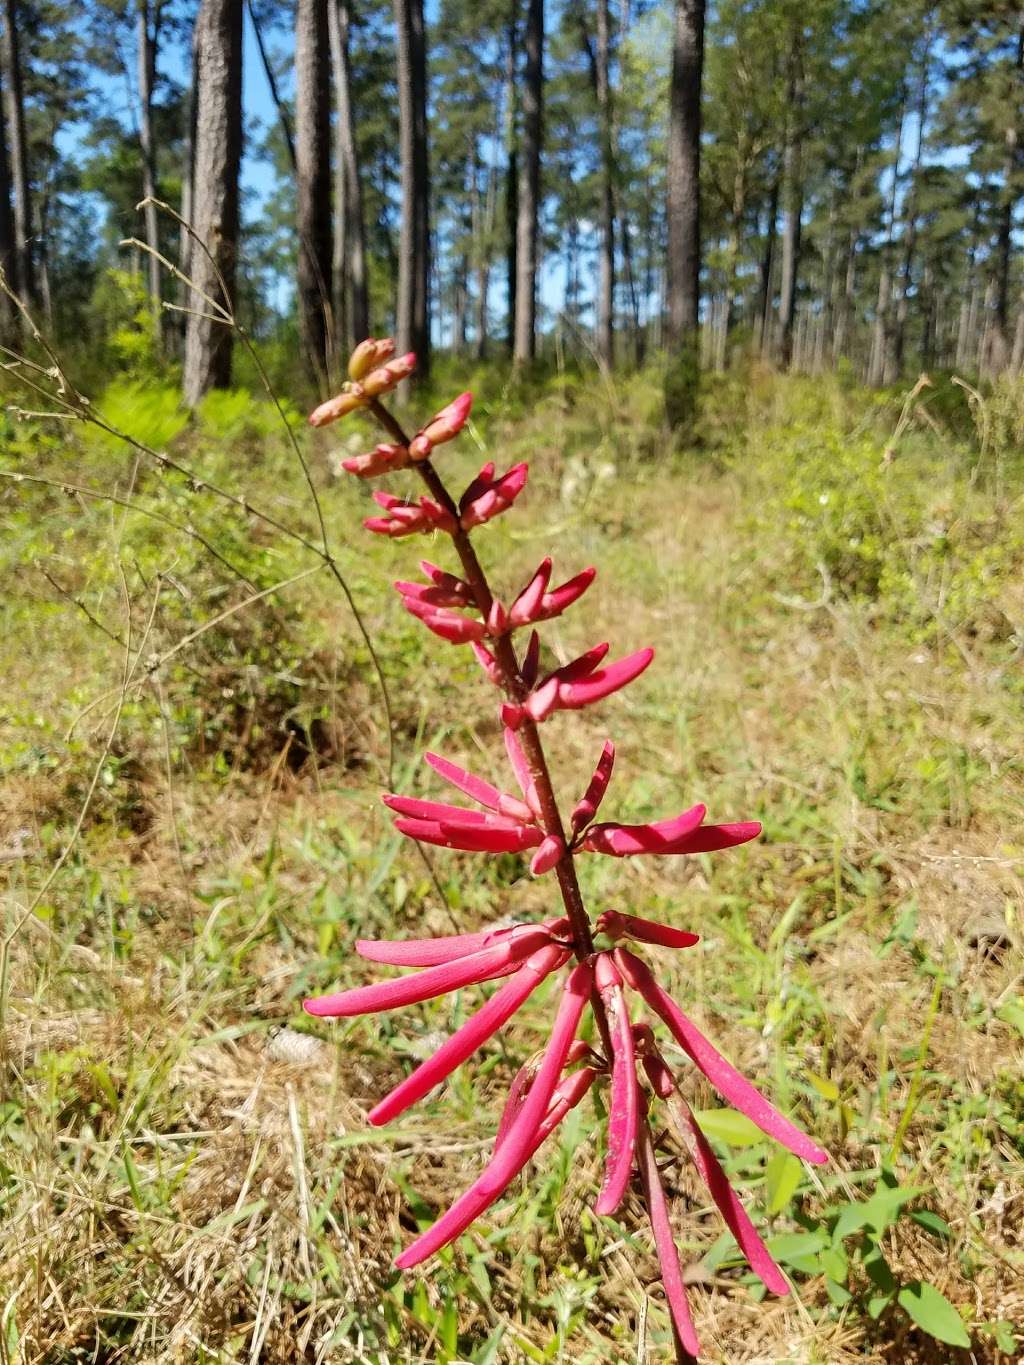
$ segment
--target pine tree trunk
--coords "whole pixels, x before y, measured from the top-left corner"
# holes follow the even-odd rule
[[[544,0],[527,0],[524,40],[525,64],[522,105],[523,111],[521,171],[519,188],[516,239],[515,335],[513,355],[514,362],[521,365],[532,360],[536,352],[536,305],[538,262],[538,229],[541,155],[543,134],[543,76]]]
[[[193,217],[197,104],[198,42],[198,28],[194,28],[192,36],[190,74],[186,112],[186,123],[182,162],[182,183],[180,213],[184,224],[192,223]],[[188,278],[190,271],[193,242],[189,232],[183,224],[179,230],[178,266],[181,276]],[[187,332],[187,314],[178,314],[181,329],[177,331],[177,343],[180,354],[184,355],[185,343]],[[188,308],[189,290],[183,279],[179,279],[177,289],[177,303],[180,308]]]
[[[698,357],[699,285],[701,256],[700,233],[700,137],[705,8],[705,0],[674,0],[674,34],[670,92],[667,182],[668,249],[667,254],[667,293],[669,368],[666,378],[666,415],[671,427],[678,430],[691,422],[695,416],[699,375]]]
[[[788,113],[783,164],[785,219],[783,241],[779,328],[779,354],[782,367],[789,368],[793,357],[794,331],[801,244],[804,191],[803,176],[802,81],[800,45],[797,39],[793,48],[787,94]]]
[[[158,38],[162,4],[159,0],[151,7],[149,0],[137,0],[137,74],[139,109],[139,133],[143,170],[144,224],[147,248],[147,293],[153,316],[155,338],[158,348],[161,343],[162,331],[160,263],[156,254],[159,250],[159,238],[157,209],[154,201],[157,194],[156,169],[152,117]]]
[[[994,266],[994,310],[992,314],[988,366],[991,375],[998,375],[1008,368],[1011,360],[1011,347],[1009,333],[1010,270],[1014,216],[1018,196],[1016,186],[1019,137],[1016,114],[1020,102],[1019,93],[1010,101],[1013,114],[1005,130],[1004,184],[1002,188]],[[1024,22],[1020,22],[1015,65],[1015,86],[1019,92],[1024,64]]]
[[[331,0],[329,20],[336,109],[335,180],[337,201],[335,207],[335,296],[342,299],[342,315],[336,319],[337,345],[343,352],[366,338],[370,332],[365,215],[356,141],[356,131],[351,93],[350,32],[350,6],[347,0]]]
[[[519,0],[512,0],[512,11],[506,34],[505,67],[505,132],[506,170],[504,204],[505,216],[507,313],[506,322],[506,342],[509,355],[514,353],[516,332],[517,248],[517,233],[519,186],[517,72]]]
[[[296,81],[295,114],[296,184],[298,253],[297,285],[300,337],[305,357],[322,393],[326,391],[333,363],[332,290],[333,250],[331,208],[330,119],[331,106],[328,7],[324,0],[298,0],[295,21],[295,63]]]
[[[14,288],[16,275],[16,240],[15,223],[12,205],[10,172],[3,126],[3,71],[0,65],[0,268],[9,287]],[[0,291],[0,344],[13,345],[17,331],[16,310],[5,292]]]
[[[615,224],[614,216],[612,118],[609,72],[610,64],[610,21],[608,0],[597,0],[596,31],[596,45],[592,48],[588,40],[586,46],[590,60],[591,78],[598,114],[600,149],[600,169],[599,210],[600,232],[596,343],[597,355],[602,364],[610,368],[614,360]]]
[[[429,375],[430,363],[429,306],[430,245],[429,240],[429,171],[426,120],[426,55],[423,0],[393,0],[397,38],[397,70],[399,101],[402,206],[396,338],[400,352],[413,351],[417,356],[417,376],[421,381]]]
[[[34,305],[37,301],[34,261],[32,224],[33,220],[23,97],[18,24],[24,22],[19,12],[18,0],[3,0],[3,28],[2,63],[4,71],[3,97],[9,149],[10,173],[14,197],[15,250],[13,278],[14,289],[24,301]]]
[[[775,263],[780,185],[779,175],[776,171],[772,181],[769,202],[766,215],[765,243],[759,267],[759,284],[756,308],[756,323],[758,330],[758,352],[764,360],[770,359],[773,333],[772,324],[773,291],[772,280]]]
[[[190,274],[197,287],[190,295],[183,379],[184,399],[189,406],[195,406],[209,389],[230,385],[233,334],[224,324],[211,321],[204,293],[230,309],[233,301],[239,229],[239,174],[242,140],[242,0],[202,0],[196,22],[196,137],[193,184],[192,223],[198,239],[209,249],[212,262],[198,244],[192,245]],[[227,298],[217,276],[223,279]]]

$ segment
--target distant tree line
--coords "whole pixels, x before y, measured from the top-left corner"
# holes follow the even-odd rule
[[[1024,365],[1024,274],[1019,246],[1024,105],[1024,9],[1005,0],[719,0],[706,11],[701,0],[440,0],[428,26],[422,0],[0,0],[0,261],[11,287],[56,333],[88,338],[105,324],[104,282],[122,237],[142,237],[125,260],[148,300],[157,352],[181,362],[186,400],[231,381],[232,335],[215,317],[224,299],[252,333],[293,332],[319,389],[337,381],[341,356],[362,334],[394,330],[428,370],[433,347],[481,358],[506,353],[521,366],[560,342],[615,368],[666,352],[668,414],[685,422],[700,369],[720,370],[753,355],[779,367],[815,372],[842,366],[875,386],[936,366],[991,378]],[[246,211],[239,175],[246,149],[273,161],[278,183],[258,216]],[[267,82],[275,116],[246,129],[242,82]],[[10,345],[19,321],[9,300],[0,298],[0,331]],[[155,205],[166,200],[194,232]]]

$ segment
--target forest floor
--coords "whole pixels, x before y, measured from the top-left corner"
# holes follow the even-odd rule
[[[85,430],[11,428],[6,466],[58,484],[4,483],[0,857],[7,884],[0,908],[0,1362],[669,1361],[667,1315],[639,1205],[630,1197],[617,1220],[592,1215],[604,1155],[591,1102],[572,1115],[521,1183],[434,1265],[399,1277],[392,1256],[480,1169],[512,1074],[542,1041],[553,998],[543,993],[443,1089],[383,1131],[367,1127],[367,1109],[473,1007],[476,991],[370,1020],[312,1022],[298,1004],[308,992],[368,979],[352,939],[460,929],[552,912],[553,880],[531,880],[517,858],[433,853],[444,905],[414,848],[391,831],[380,790],[439,794],[419,755],[428,747],[502,782],[497,716],[470,655],[422,633],[387,585],[412,571],[421,546],[363,534],[369,490],[333,474],[340,448],[366,445],[358,430],[300,431],[342,573],[375,640],[391,694],[393,755],[374,671],[340,587],[306,548],[112,439]],[[1024,765],[1021,746],[1024,637],[1021,412],[1007,392],[974,404],[946,381],[915,395],[871,395],[836,382],[746,375],[711,386],[698,449],[666,458],[651,376],[610,385],[563,375],[523,396],[484,373],[473,433],[438,456],[455,485],[486,458],[531,460],[531,484],[515,510],[478,535],[482,558],[509,590],[550,550],[563,578],[594,562],[600,576],[576,609],[544,629],[555,658],[605,638],[622,654],[653,643],[656,661],[634,686],[594,709],[552,718],[543,732],[561,796],[573,801],[606,736],[619,750],[606,818],[659,819],[702,799],[712,819],[762,819],[763,838],[738,850],[687,859],[580,859],[586,898],[696,930],[701,943],[677,959],[656,949],[662,976],[718,1045],[833,1154],[821,1170],[799,1167],[743,1124],[710,1112],[707,1131],[795,1287],[788,1298],[762,1298],[685,1159],[665,1171],[705,1359],[739,1365],[1009,1361],[1024,1320]],[[269,408],[243,395],[216,396],[184,431],[170,390],[120,385],[100,407],[135,434],[315,540],[307,489]],[[68,483],[112,493],[180,524],[66,489]],[[695,1104],[713,1112],[719,1102],[694,1079]]]

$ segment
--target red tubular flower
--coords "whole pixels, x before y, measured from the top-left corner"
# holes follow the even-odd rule
[[[596,576],[596,568],[590,567],[548,593],[547,589],[552,570],[552,559],[545,558],[529,582],[512,604],[508,614],[510,628],[517,628],[557,617],[582,596]]]
[[[579,1022],[593,984],[593,971],[588,963],[580,963],[569,974],[544,1057],[522,1108],[482,1174],[445,1214],[396,1258],[396,1265],[403,1269],[416,1265],[456,1238],[488,1207],[499,1197],[525,1165],[546,1135],[545,1122]]]
[[[653,648],[643,649],[604,668],[598,667],[608,650],[607,644],[602,644],[550,674],[530,695],[523,704],[505,703],[502,708],[502,720],[509,728],[518,729],[527,717],[538,723],[556,711],[580,709],[605,698],[635,680],[649,666],[654,654]]]
[[[494,477],[495,465],[490,462],[483,466],[477,478],[468,486],[459,502],[460,519],[462,528],[467,531],[484,524],[508,509],[526,486],[528,471],[526,463],[517,464],[499,478]]]
[[[760,822],[743,822],[720,825],[702,825],[706,807],[698,804],[671,820],[641,825],[623,825],[608,823],[590,826],[580,843],[580,847],[588,851],[619,857],[641,854],[658,854],[662,855],[689,854],[719,850],[739,845],[757,837],[761,831]]]
[[[621,977],[610,955],[600,953],[595,962],[595,981],[605,1007],[611,1037],[612,1053],[611,1096],[606,1173],[595,1207],[595,1212],[602,1215],[615,1213],[625,1196],[633,1166],[638,1129],[640,1098],[637,1082],[632,1030]]]
[[[662,1273],[662,1281],[675,1329],[686,1351],[693,1356],[699,1355],[700,1347],[689,1308],[679,1259],[672,1231],[670,1217],[650,1128],[645,1118],[640,1128],[638,1147],[640,1171],[645,1191],[647,1205]]]
[[[319,405],[309,416],[308,421],[311,426],[319,428],[335,421],[366,405],[367,400],[359,386],[350,386],[339,394]]]
[[[570,949],[551,943],[531,955],[493,996],[435,1052],[370,1112],[369,1121],[377,1126],[387,1123],[428,1093],[489,1039],[518,1009],[547,976],[565,964],[571,955]]]
[[[428,459],[437,445],[451,440],[460,433],[468,418],[473,400],[473,393],[465,392],[444,408],[414,437],[409,446],[411,458],[416,461]]]
[[[713,1046],[683,1013],[668,994],[656,982],[647,966],[626,948],[616,948],[614,952],[615,961],[626,982],[641,995],[666,1023],[676,1040],[692,1061],[727,1102],[748,1117],[769,1136],[798,1156],[815,1164],[822,1164],[828,1160],[828,1155],[772,1106]]]
[[[410,352],[390,360],[370,372],[361,380],[362,389],[367,398],[376,398],[393,389],[412,374],[416,365],[415,353]]]
[[[625,937],[655,945],[679,949],[693,946],[700,940],[698,935],[643,918],[607,909],[599,915],[596,923],[599,931],[616,940]]]
[[[349,1017],[391,1009],[422,1001],[515,971],[522,960],[552,941],[550,931],[538,926],[515,931],[506,938],[467,955],[426,968],[414,975],[359,987],[323,997],[304,1000],[303,1007],[306,1012],[317,1017]]]
[[[679,1092],[676,1079],[656,1048],[648,1046],[643,1049],[643,1065],[656,1094],[668,1104],[687,1149],[724,1220],[754,1272],[771,1292],[784,1297],[789,1291],[789,1285],[758,1234],[687,1103]]]
[[[405,446],[392,443],[380,443],[369,453],[343,460],[340,467],[362,479],[400,470],[409,464],[409,450]]]
[[[422,495],[418,503],[408,502],[386,492],[376,491],[373,496],[378,505],[385,509],[386,516],[365,519],[363,523],[365,529],[395,538],[417,533],[427,533],[437,530],[453,533],[455,527],[454,520],[446,510],[433,500]]]

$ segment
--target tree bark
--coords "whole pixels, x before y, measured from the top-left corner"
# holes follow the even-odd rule
[[[525,63],[522,104],[523,112],[521,168],[516,229],[515,333],[513,360],[519,365],[532,361],[536,352],[536,304],[538,260],[538,230],[541,152],[543,132],[543,74],[544,0],[527,0],[524,42]]]
[[[144,225],[148,253],[147,262],[147,293],[153,314],[154,336],[159,349],[162,338],[161,287],[160,263],[158,259],[159,239],[157,208],[154,201],[157,195],[156,165],[152,118],[153,100],[159,32],[164,0],[138,0],[137,19],[137,75],[139,102],[139,134],[143,168]]]
[[[209,389],[230,385],[233,336],[229,327],[210,319],[211,305],[201,296],[205,294],[230,310],[233,301],[239,228],[239,175],[242,141],[242,0],[202,0],[196,22],[196,134],[192,214],[195,233],[211,257],[195,242],[191,254],[191,276],[197,288],[190,293],[183,380],[184,399],[189,406],[195,406]]]
[[[893,282],[893,255],[899,182],[899,170],[906,105],[905,98],[901,102],[895,149],[885,242],[882,248],[880,274],[868,381],[869,385],[876,387],[886,382],[886,375],[893,367],[893,350],[894,322],[892,312]]]
[[[336,320],[338,348],[344,350],[367,338],[370,332],[365,219],[361,181],[357,156],[355,122],[351,96],[351,70],[349,50],[350,10],[348,0],[332,0],[330,8],[330,30],[336,109],[336,158],[335,253],[334,257],[335,295],[342,302]]]
[[[756,322],[758,329],[758,352],[764,361],[770,358],[773,336],[772,320],[773,300],[772,277],[775,265],[780,184],[779,175],[777,169],[772,180],[769,202],[766,215],[765,246],[759,266],[759,286],[756,310]]]
[[[988,351],[988,367],[991,375],[998,375],[1009,367],[1012,359],[1009,325],[1010,271],[1014,213],[1017,201],[1016,184],[1019,138],[1016,114],[1020,97],[1011,99],[1011,115],[1005,130],[1004,184],[1002,189],[994,264],[994,305]],[[1015,90],[1019,88],[1024,67],[1024,21],[1019,27],[1015,67]]]
[[[516,81],[518,41],[518,18],[519,0],[512,0],[512,13],[507,29],[507,40],[505,56],[505,129],[506,171],[504,200],[506,243],[506,281],[507,299],[506,342],[509,355],[514,353],[516,329],[517,243],[519,176]]]
[[[673,51],[670,92],[667,181],[668,248],[667,253],[667,341],[670,357],[666,381],[666,415],[671,427],[678,429],[691,422],[696,411],[699,370],[697,346],[701,250],[700,237],[700,133],[705,11],[705,0],[675,0]]]
[[[333,360],[332,291],[333,253],[331,207],[330,126],[330,77],[328,7],[324,0],[297,0],[295,24],[296,115],[295,124],[296,177],[298,251],[297,294],[301,345],[322,393],[327,391]]]
[[[783,168],[785,219],[783,239],[779,326],[779,355],[782,366],[788,369],[793,359],[794,332],[801,245],[804,191],[803,176],[803,148],[802,105],[803,83],[800,46],[797,38],[791,54],[787,98],[788,111]]]
[[[400,243],[397,325],[398,350],[416,352],[418,362],[417,373],[420,380],[428,377],[430,362],[429,310],[429,172],[426,123],[426,57],[423,0],[393,0],[397,37],[397,70],[399,101],[402,210]]]
[[[3,72],[0,66],[0,268],[9,287],[16,288],[16,240],[15,223],[11,198],[11,183],[3,116]],[[15,308],[6,293],[0,291],[0,344],[12,345],[17,332]]]
[[[15,248],[13,282],[15,290],[24,301],[34,304],[38,301],[34,265],[31,190],[24,108],[18,25],[20,21],[18,0],[3,0],[3,32],[2,61],[5,77],[3,91],[9,150],[10,173],[14,197]]]
[[[601,363],[610,369],[614,360],[615,213],[614,208],[614,162],[610,76],[610,17],[608,0],[596,0],[596,43],[592,43],[584,23],[582,36],[587,57],[598,118],[600,150],[599,204],[600,239],[599,256],[599,276],[596,313],[596,351]]]

